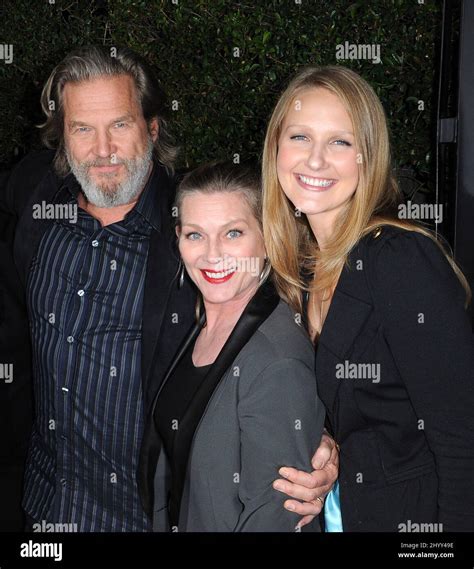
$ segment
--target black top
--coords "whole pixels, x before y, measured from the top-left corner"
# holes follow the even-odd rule
[[[154,414],[155,426],[162,439],[168,457],[171,458],[176,450],[174,447],[174,441],[176,432],[179,427],[179,423],[187,408],[194,396],[202,380],[206,375],[212,364],[201,366],[195,366],[192,359],[192,355],[197,336],[190,344],[190,345],[164,386],[158,398]]]
[[[180,425],[181,420],[194,397],[202,381],[213,364],[202,366],[195,366],[192,359],[192,355],[197,337],[196,335],[174,370],[164,385],[157,400],[154,415],[155,426],[162,440],[165,451],[171,465],[173,484],[173,489],[179,480],[184,480],[187,463],[179,460],[179,456],[187,451],[181,447],[186,441],[182,437],[177,440],[182,442],[175,447],[175,436]],[[177,499],[176,492],[172,491],[170,496],[169,513],[169,519],[171,527],[177,525],[179,516],[179,504]]]

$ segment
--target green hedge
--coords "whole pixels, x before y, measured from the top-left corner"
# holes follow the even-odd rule
[[[147,57],[159,69],[159,75],[171,101],[177,101],[179,109],[171,111],[174,136],[181,147],[180,166],[191,166],[206,160],[240,155],[242,160],[260,156],[265,127],[275,101],[291,75],[301,66],[308,64],[344,64],[361,73],[374,87],[384,103],[390,123],[395,161],[398,167],[409,167],[423,184],[430,186],[430,150],[433,138],[433,101],[441,3],[429,0],[419,4],[417,0],[238,0],[120,0],[97,2],[67,0],[17,0],[2,14],[3,28],[0,42],[14,45],[14,63],[0,62],[1,83],[0,110],[1,115],[0,160],[4,165],[13,162],[16,156],[40,145],[34,125],[41,121],[38,100],[42,85],[54,65],[75,46],[91,43],[103,43],[110,46],[128,45]],[[347,42],[351,44],[380,44],[382,63],[376,64],[368,60],[336,60],[336,46]],[[418,100],[423,100],[424,110],[419,110]],[[235,57],[235,48],[240,49],[240,57]]]

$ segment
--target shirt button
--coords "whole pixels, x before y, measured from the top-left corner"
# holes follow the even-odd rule
[[[62,387],[62,389],[64,392],[68,392],[70,390],[68,388],[64,387]]]
[[[99,243],[97,240],[93,240],[92,243],[91,243],[93,247],[98,247]]]
[[[69,343],[73,343],[74,341],[74,340],[73,336],[68,336],[67,338],[67,342]]]
[[[67,482],[65,478],[61,478],[60,481],[60,483],[63,487],[66,486]]]
[[[84,296],[84,289],[83,291],[82,289],[77,292],[77,293],[80,297]]]

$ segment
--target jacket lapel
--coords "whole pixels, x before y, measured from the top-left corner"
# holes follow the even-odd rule
[[[143,393],[147,393],[148,378],[154,349],[163,320],[173,279],[178,269],[179,258],[172,246],[170,211],[169,207],[173,190],[169,177],[164,169],[156,163],[152,189],[159,204],[159,230],[153,229],[150,238],[145,280],[143,306],[141,364]]]
[[[356,346],[364,342],[371,335],[365,329],[373,309],[366,283],[366,276],[363,270],[358,270],[357,264],[360,259],[365,266],[361,248],[357,247],[349,257],[349,265],[345,265],[338,282],[333,297],[318,343],[316,362],[316,375],[318,386],[318,392],[327,410],[334,436],[337,432],[337,425],[333,423],[336,416],[337,395],[343,380],[336,377],[337,365],[349,359],[353,353]]]
[[[146,418],[145,430],[140,451],[137,479],[140,497],[144,510],[150,518],[152,517],[154,481],[155,471],[162,445],[161,439],[155,428],[154,413],[157,401],[161,391],[188,348],[189,345],[199,333],[204,323],[205,319],[204,315],[200,318],[200,322],[195,324],[179,348],[152,402],[149,413]]]
[[[143,392],[147,394],[148,382],[153,354],[165,314],[172,285],[179,266],[179,261],[173,250],[169,234],[153,230],[150,239],[144,290],[142,330],[142,346],[141,359]]]
[[[142,326],[142,350],[141,354],[142,382],[146,416],[156,392],[170,364],[173,355],[192,325],[196,293],[192,282],[186,276],[183,287],[178,288],[179,255],[174,227],[172,222],[171,209],[175,191],[175,182],[167,173],[163,167],[156,164],[157,172],[154,179],[156,198],[159,202],[160,220],[159,230],[153,230],[150,239],[144,290]],[[177,323],[173,318],[179,318]]]

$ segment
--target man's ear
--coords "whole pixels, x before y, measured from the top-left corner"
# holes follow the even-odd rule
[[[156,117],[155,117],[150,121],[149,126],[149,132],[151,137],[154,143],[157,140],[159,131],[159,126],[158,121]]]

